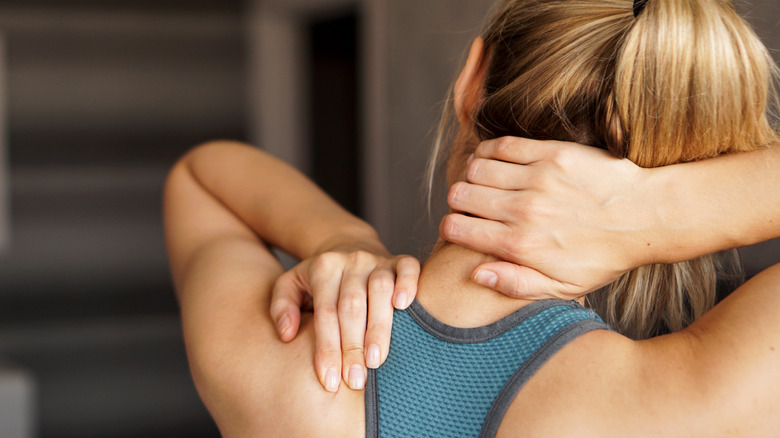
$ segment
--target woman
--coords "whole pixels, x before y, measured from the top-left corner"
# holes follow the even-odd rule
[[[447,166],[450,182],[460,178],[479,139],[511,134],[582,141],[623,152],[641,164],[652,165],[702,158],[734,148],[747,150],[776,140],[764,117],[769,64],[767,55],[741,21],[724,2],[653,0],[636,20],[626,1],[509,1],[502,4],[483,38],[476,41],[453,94],[460,128]],[[224,144],[203,147],[186,156],[172,171],[166,190],[166,225],[172,268],[182,306],[185,336],[197,386],[224,435],[363,435],[370,421],[362,392],[341,390],[330,395],[310,373],[315,330],[332,328],[334,310],[317,306],[318,294],[314,292],[315,317],[304,316],[300,336],[287,345],[277,341],[269,311],[273,282],[282,271],[259,239],[304,258],[367,239],[371,250],[383,253],[368,228],[339,209],[302,177],[266,155],[241,146]],[[710,435],[738,431],[769,436],[779,426],[771,413],[779,407],[777,396],[777,317],[760,310],[780,306],[780,269],[774,267],[753,279],[684,331],[645,341],[635,341],[609,330],[586,330],[552,355],[525,384],[510,394],[495,425],[498,435]],[[442,325],[480,328],[537,305],[509,299],[465,280],[487,256],[455,245],[442,245],[426,264],[420,279],[415,312],[426,311]],[[698,267],[685,272],[703,298],[703,306],[691,300],[684,280],[678,289],[688,295],[662,297],[674,311],[638,314],[632,305],[612,304],[627,331],[640,337],[663,326],[673,328],[707,307],[707,284]],[[674,68],[704,62],[680,47],[652,48],[646,41],[665,42],[657,23],[717,36],[718,69],[697,69],[667,97],[662,90],[629,86],[634,83],[669,85],[669,76],[678,77]],[[697,147],[660,154],[649,151],[653,144],[683,145],[693,125]],[[660,109],[679,125],[658,126],[644,118]],[[361,254],[355,261],[369,272],[386,261]],[[697,111],[681,109],[680,100],[715,101]],[[344,299],[345,314],[364,312],[358,300]],[[259,346],[238,353],[231,348],[237,339]],[[699,81],[723,87],[710,94],[703,93]],[[618,73],[612,91],[603,79],[611,71]],[[736,126],[723,122],[736,114],[746,114]],[[636,78],[647,70],[659,73],[657,78]],[[649,61],[659,63],[654,70],[636,67]],[[663,137],[645,146],[640,138]],[[551,105],[534,108],[544,97]],[[342,282],[340,277],[312,282]],[[555,83],[560,87],[553,92],[544,86]],[[632,278],[659,278],[638,273]],[[523,114],[506,110],[517,109],[523,103]],[[324,373],[326,386],[333,373]],[[253,369],[236,365],[252,362]],[[716,266],[712,261],[696,266]]]

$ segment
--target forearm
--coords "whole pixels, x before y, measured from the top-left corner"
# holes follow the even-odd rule
[[[294,256],[303,259],[322,252],[348,245],[352,248],[363,248],[375,251],[385,251],[372,227],[344,210],[307,178],[289,165],[257,149],[237,143],[220,142],[205,145],[195,149],[186,156],[182,160],[199,184],[250,227],[259,236],[265,241],[288,252]]]
[[[754,152],[729,155],[706,160],[649,170],[650,177],[644,181],[645,192],[652,198],[644,204],[656,209],[645,213],[653,217],[654,225],[636,242],[648,245],[645,262],[675,262],[729,248],[746,246],[780,236],[780,146]]]

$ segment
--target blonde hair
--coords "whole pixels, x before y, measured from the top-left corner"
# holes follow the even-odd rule
[[[774,96],[772,80],[775,67],[765,47],[728,0],[649,0],[643,13],[634,18],[631,0],[506,0],[499,2],[483,33],[487,63],[482,99],[472,117],[475,135],[481,140],[509,136],[572,141],[604,148],[645,168],[703,159],[724,153],[753,150],[775,142],[779,138],[768,120],[769,98]],[[629,271],[609,286],[589,296],[589,304],[620,333],[638,339],[684,328],[715,304],[718,277],[736,278],[742,270],[736,250],[679,263],[650,265]],[[450,111],[445,114],[429,169],[429,177],[444,153],[442,146]],[[476,145],[458,144],[453,152],[463,155]]]

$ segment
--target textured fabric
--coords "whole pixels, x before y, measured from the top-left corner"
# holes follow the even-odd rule
[[[494,435],[507,408],[519,389],[548,358],[577,336],[594,329],[610,329],[594,313],[573,302],[547,300],[531,304],[491,325],[470,329],[454,328],[434,319],[416,300],[407,311],[395,311],[390,351],[387,361],[377,370],[370,370],[366,394],[366,416],[367,436],[400,437],[470,437]]]

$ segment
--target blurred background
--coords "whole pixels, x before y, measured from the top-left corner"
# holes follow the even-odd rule
[[[340,202],[375,225],[391,250],[425,257],[437,224],[426,218],[421,177],[445,94],[468,42],[476,33],[490,0],[0,0],[0,435],[4,437],[214,437],[219,435],[198,399],[188,372],[173,292],[167,271],[160,219],[161,190],[166,171],[181,154],[198,143],[219,137],[250,141],[290,161],[316,179]],[[780,5],[774,0],[753,0],[739,6],[771,49],[780,49]],[[778,243],[772,242],[746,250],[748,270],[754,272],[778,260]],[[441,198],[435,204],[433,218],[442,210]]]

